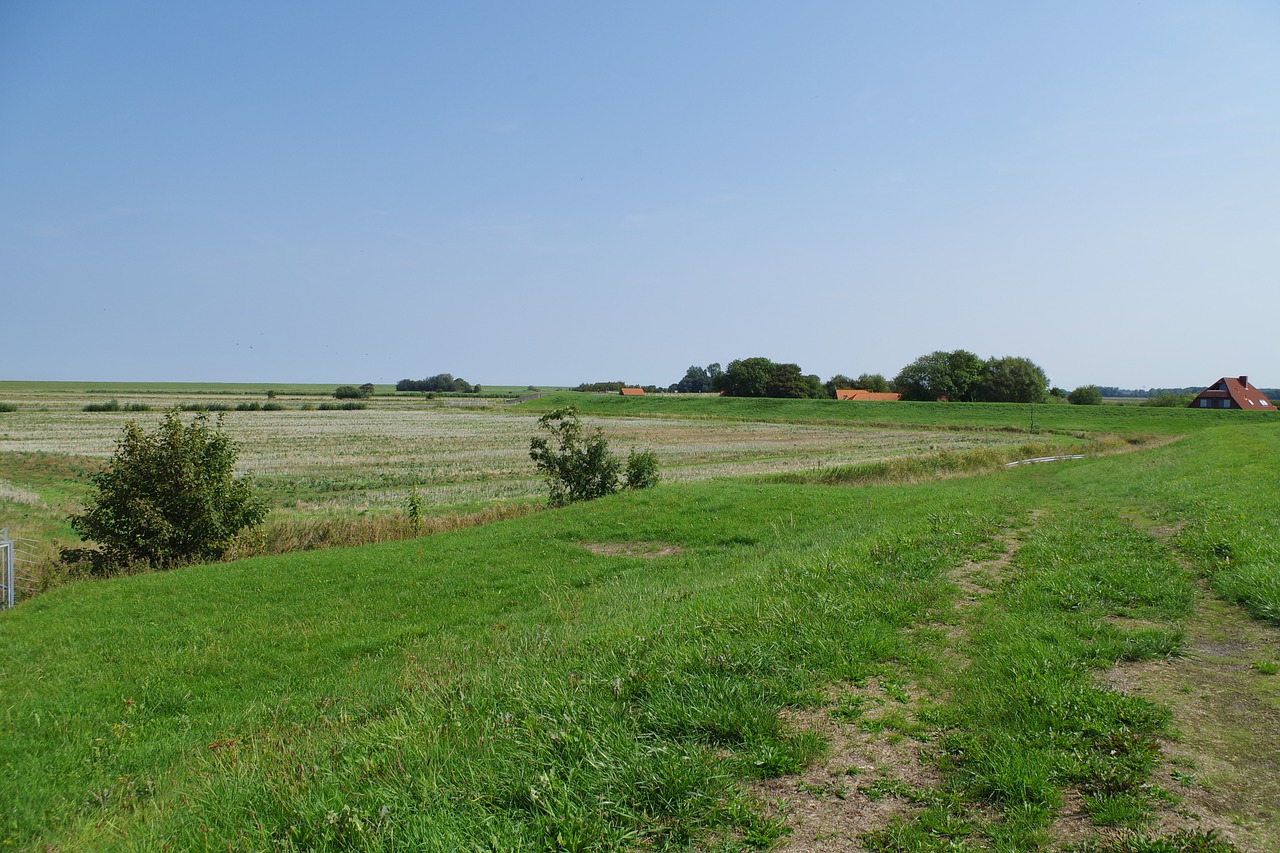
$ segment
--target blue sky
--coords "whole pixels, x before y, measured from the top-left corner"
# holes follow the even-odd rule
[[[935,348],[1032,357],[1062,388],[1091,383],[1141,387],[1193,384],[1247,372],[1258,385],[1280,385],[1280,3],[1266,2],[787,2],[149,3],[9,0],[0,9],[0,379],[383,382],[449,372],[479,383],[677,382],[688,366],[762,355],[820,374],[893,373]]]

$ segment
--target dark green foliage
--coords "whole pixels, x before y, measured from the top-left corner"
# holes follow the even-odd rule
[[[74,549],[63,554],[71,561],[87,560],[96,572],[108,572],[144,562],[157,569],[220,558],[240,530],[260,524],[267,512],[265,503],[255,495],[250,480],[233,475],[238,450],[223,431],[221,420],[211,428],[206,415],[198,415],[186,426],[176,411],[169,411],[154,433],[145,433],[135,421],[127,424],[108,467],[91,478],[95,490],[84,512],[69,516],[70,525],[83,539],[97,543],[98,550]]]
[[[473,386],[462,378],[455,378],[452,374],[442,373],[420,380],[402,379],[396,385],[396,391],[411,391],[435,393],[479,393],[479,386]]]
[[[803,375],[798,365],[790,363],[777,364],[763,356],[731,361],[727,370],[713,380],[713,389],[729,397],[810,398],[824,398],[830,396],[816,375]]]
[[[16,404],[5,402],[0,402],[0,413],[11,412],[15,412],[18,408]]]
[[[95,403],[87,404],[82,410],[86,412],[117,412],[121,411],[132,412],[143,412],[150,411],[150,407],[145,404],[139,403],[131,403],[122,405],[114,398],[104,403]]]
[[[606,382],[581,383],[573,389],[578,392],[595,393],[602,393],[619,392],[623,387],[627,387],[625,382],[621,381],[604,381]]]
[[[873,392],[881,393],[890,391],[889,383],[883,375],[877,373],[873,374],[863,373],[858,376],[853,382],[852,387]]]
[[[259,411],[262,409],[262,405],[256,401],[254,402],[242,402],[236,405],[235,410],[238,411]]]
[[[281,411],[285,408],[282,404],[275,402],[269,402],[262,405],[262,411]]]
[[[1069,403],[1077,405],[1100,405],[1103,399],[1101,390],[1095,385],[1078,386],[1066,396]]]
[[[983,366],[976,393],[978,401],[995,402],[1035,403],[1044,401],[1049,383],[1044,371],[1030,360],[1022,357],[1007,356],[988,359]]]
[[[650,488],[657,485],[659,480],[657,457],[655,453],[651,451],[636,452],[634,448],[630,452],[625,466],[624,483],[624,488],[633,489],[639,489]]]
[[[622,462],[609,452],[608,443],[600,429],[586,430],[581,423],[576,408],[555,409],[539,419],[539,425],[550,433],[550,439],[540,436],[534,437],[530,443],[530,457],[547,481],[550,505],[556,507],[597,498],[617,492]],[[637,453],[633,450],[628,460],[623,488],[648,488],[658,483],[656,456],[651,452]]]
[[[215,402],[213,403],[185,403],[180,405],[179,410],[187,412],[220,412],[231,411],[233,407],[228,404]]]
[[[320,403],[316,408],[322,411],[345,411],[362,410],[367,409],[367,403],[356,401],[348,400],[341,403]]]
[[[344,385],[337,387],[333,393],[333,398],[341,400],[357,400],[366,399],[372,396],[374,386],[370,385],[360,386]]]
[[[924,401],[947,400],[953,402],[972,402],[976,400],[979,384],[983,377],[984,363],[977,355],[964,350],[957,350],[952,352],[936,351],[920,357],[903,368],[893,380],[893,387],[907,400]]]

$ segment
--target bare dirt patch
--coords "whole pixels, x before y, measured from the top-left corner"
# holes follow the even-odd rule
[[[937,768],[921,759],[922,741],[903,731],[917,728],[912,711],[921,698],[914,689],[894,686],[888,690],[873,678],[863,685],[840,684],[828,688],[828,701],[818,708],[786,711],[782,717],[791,730],[819,733],[830,746],[825,758],[810,765],[802,774],[766,780],[753,787],[757,797],[784,816],[793,833],[779,850],[800,853],[819,851],[864,851],[860,837],[886,827],[893,818],[915,807],[894,790],[933,788],[941,782]]]
[[[579,545],[593,553],[604,556],[619,556],[650,559],[679,555],[684,551],[683,547],[667,543],[657,542],[588,543],[584,542]]]
[[[1167,760],[1152,781],[1179,796],[1183,802],[1159,815],[1155,829],[1164,832],[1184,827],[1201,830],[1214,829],[1245,853],[1263,853],[1280,849],[1280,676],[1264,674],[1269,664],[1280,660],[1280,631],[1252,620],[1239,609],[1204,592],[1196,612],[1187,625],[1187,647],[1183,657],[1122,665],[1100,675],[1110,686],[1172,707],[1179,737],[1160,743]]]

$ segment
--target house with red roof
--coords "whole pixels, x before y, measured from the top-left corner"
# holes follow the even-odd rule
[[[1224,377],[1200,393],[1191,403],[1190,408],[1234,409],[1260,411],[1274,411],[1275,407],[1263,393],[1249,383],[1247,375],[1237,377]]]

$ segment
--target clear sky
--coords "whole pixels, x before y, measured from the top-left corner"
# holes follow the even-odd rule
[[[565,384],[610,380],[668,385],[693,365],[761,355],[819,374],[893,373],[922,353],[944,348],[1033,358],[1058,385],[1176,386],[1247,373],[1258,386],[1280,385],[1280,2],[1147,1],[973,2],[596,2],[172,2],[4,0],[0,23],[0,379],[387,382],[448,372],[485,384]]]

